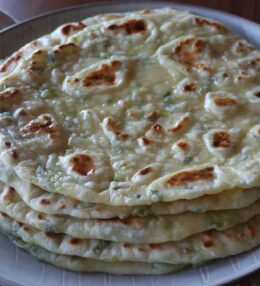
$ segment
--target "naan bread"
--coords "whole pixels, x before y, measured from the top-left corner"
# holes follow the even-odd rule
[[[82,240],[69,236],[60,235],[39,231],[31,226],[22,224],[11,219],[5,213],[0,213],[0,227],[5,232],[18,237],[28,243],[36,245],[55,253],[107,261],[114,262],[120,261],[149,262],[153,262],[177,264],[195,264],[218,258],[241,253],[257,246],[260,241],[260,230],[259,226],[260,220],[260,215],[253,218],[247,222],[224,231],[212,231],[200,233],[178,242],[170,242],[159,244],[140,244],[120,243],[101,240]]]
[[[85,27],[79,24],[68,28],[69,35],[31,52],[19,62],[16,68],[0,79],[0,101],[4,103],[0,121],[1,161],[12,167],[23,180],[37,185],[50,192],[59,193],[84,202],[123,206],[130,206],[197,198],[207,194],[214,194],[234,188],[248,188],[260,186],[259,138],[258,93],[260,51],[215,21],[169,9],[163,9],[152,12],[147,11],[116,16],[101,16]],[[51,38],[59,38],[56,33]],[[56,41],[63,41],[61,46]]]
[[[208,195],[192,200],[181,200],[165,203],[157,203],[149,205],[131,207],[125,206],[113,206],[90,203],[86,203],[73,199],[71,199],[61,194],[58,194],[47,192],[34,185],[32,185],[23,181],[15,174],[13,170],[0,163],[0,188],[6,193],[11,186],[14,190],[25,203],[29,207],[36,211],[48,214],[57,215],[63,214],[78,218],[84,218],[109,219],[118,217],[122,219],[132,216],[148,217],[162,215],[177,214],[187,212],[197,212],[202,213],[208,211],[220,210],[237,209],[245,208],[256,201],[260,199],[260,193],[259,188],[245,189],[232,189],[213,195]]]
[[[190,265],[236,254],[252,249],[260,244],[260,142],[259,99],[260,87],[260,51],[218,22],[191,14],[170,9],[99,15],[79,22],[65,24],[54,31],[24,46],[0,64],[0,228],[15,244],[41,259],[55,265],[78,271],[99,271],[120,274],[160,274],[173,272]]]
[[[159,275],[179,271],[188,266],[184,265],[180,265],[161,263],[149,263],[127,262],[109,262],[98,260],[82,258],[81,257],[64,255],[57,254],[35,245],[29,244],[16,237],[9,234],[5,235],[18,247],[24,250],[29,253],[36,258],[45,262],[47,262],[61,268],[81,272],[104,272],[111,273],[117,275],[126,275],[130,274],[141,275]]]
[[[22,201],[20,197],[13,188],[0,189],[0,211],[6,213],[14,219],[45,231],[56,233],[65,233],[78,238],[101,239],[114,241],[118,241],[138,243],[157,243],[161,242],[181,240],[193,234],[213,229],[224,230],[247,220],[260,213],[260,200],[245,208],[237,210],[219,211],[213,211],[205,213],[198,213],[186,212],[181,214],[151,217],[130,217],[123,219],[116,218],[108,219],[78,219],[65,216],[58,216],[45,214],[32,210]],[[42,203],[47,204],[48,200],[43,199]]]

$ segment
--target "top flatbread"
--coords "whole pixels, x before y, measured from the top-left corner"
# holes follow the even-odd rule
[[[116,16],[101,16],[84,27],[67,29],[75,33],[62,38],[60,45],[56,40],[28,53],[14,69],[10,69],[0,80],[0,99],[2,111],[0,115],[0,155],[2,162],[12,167],[21,178],[51,192],[60,193],[82,201],[116,205],[140,205],[163,201],[197,198],[206,194],[213,194],[235,188],[248,188],[260,186],[260,158],[259,153],[260,123],[259,119],[260,89],[260,51],[215,21],[169,9],[163,9],[151,12],[147,11]]]

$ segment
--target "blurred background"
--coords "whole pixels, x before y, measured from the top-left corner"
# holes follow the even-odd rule
[[[0,0],[0,11],[4,12],[13,18],[17,21],[21,21],[32,17],[49,11],[82,4],[89,3],[108,2],[112,2],[109,0],[103,0],[99,1],[91,0]],[[173,2],[184,3],[212,8],[228,12],[251,20],[260,23],[260,0],[180,0],[171,1]],[[127,0],[122,0],[122,2],[127,2]],[[0,19],[4,17],[0,15]],[[145,0],[141,1],[145,3]]]

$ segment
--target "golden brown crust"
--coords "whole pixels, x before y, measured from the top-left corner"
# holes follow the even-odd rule
[[[116,75],[115,73],[117,69],[121,66],[121,62],[117,60],[113,61],[109,64],[103,64],[99,70],[91,72],[85,77],[83,81],[83,85],[86,87],[93,87],[97,86],[104,85],[110,86],[115,84],[116,79]]]
[[[225,97],[216,97],[212,100],[214,100],[215,104],[222,107],[229,106],[233,106],[237,105],[237,101],[231,98]]]
[[[214,167],[207,167],[202,169],[196,170],[189,170],[180,172],[174,175],[170,178],[165,181],[166,185],[174,186],[175,187],[184,186],[188,184],[197,182],[202,181],[212,181],[214,178]]]
[[[212,143],[214,147],[219,148],[219,147],[223,148],[227,148],[231,146],[231,140],[230,136],[227,132],[221,131],[217,132],[216,131],[213,135],[213,141]]]
[[[77,23],[69,24],[63,26],[61,30],[62,34],[65,34],[63,35],[67,36],[72,33],[77,32],[85,28],[87,26],[83,23],[81,22]]]
[[[82,176],[86,176],[95,172],[95,167],[94,163],[92,159],[89,155],[85,154],[77,154],[70,158],[69,162],[72,166],[72,170]]]
[[[129,20],[129,21],[122,24],[113,24],[107,27],[108,30],[112,30],[113,31],[118,30],[122,30],[122,29],[126,31],[127,35],[131,35],[137,33],[142,33],[146,32],[147,29],[145,21],[140,19],[141,20],[131,19],[133,20]]]

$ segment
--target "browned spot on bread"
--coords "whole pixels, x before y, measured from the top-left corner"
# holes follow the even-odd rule
[[[237,105],[237,101],[231,98],[225,97],[216,97],[215,96],[214,101],[216,105],[225,107],[226,106],[232,106]]]
[[[214,245],[214,241],[212,240],[207,240],[203,242],[204,247],[209,248],[209,247],[213,247]]]
[[[78,56],[80,48],[79,50],[79,48],[76,44],[72,43],[67,43],[69,44],[63,44],[59,46],[58,47],[58,48],[54,50],[55,57],[56,55],[58,59],[63,60],[69,56]]]
[[[17,197],[17,195],[15,189],[11,187],[10,186],[4,196],[4,199],[11,201],[15,200]]]
[[[197,39],[196,41],[195,39],[194,46],[196,47],[196,51],[199,53],[201,53],[204,49],[206,45],[206,42],[202,39]]]
[[[14,63],[17,63],[22,57],[22,53],[21,51],[16,53],[15,54],[5,61],[1,67],[0,65],[0,72],[6,72],[10,66]]]
[[[19,117],[26,116],[27,114],[26,110],[22,108],[20,108],[17,114]]]
[[[260,71],[260,57],[259,59],[255,59],[250,62],[251,65],[258,71]]]
[[[153,144],[154,142],[155,144],[155,141],[149,138],[145,137],[141,137],[141,142],[142,142],[144,146],[148,146]]]
[[[256,228],[252,225],[248,225],[247,228],[249,234],[251,238],[254,238],[256,235]]]
[[[62,33],[67,36],[72,33],[77,32],[85,28],[87,26],[84,23],[80,22],[78,23],[68,24],[63,26],[61,30]]]
[[[187,142],[183,141],[180,142],[179,143],[178,141],[177,146],[183,150],[183,151],[187,151],[189,148],[189,144]]]
[[[244,54],[250,52],[252,50],[252,46],[248,45],[243,44],[245,43],[239,42],[236,44],[235,51],[240,54]]]
[[[46,51],[40,50],[35,51],[33,54],[35,56],[39,56],[40,54],[40,56],[46,53],[44,52]]]
[[[196,90],[196,85],[193,83],[188,83],[183,86],[183,90],[186,92],[192,92]]]
[[[123,247],[126,248],[130,248],[131,246],[131,244],[127,243],[123,243]]]
[[[164,129],[163,128],[160,124],[156,124],[151,127],[153,133],[157,135],[165,133],[164,132]]]
[[[178,132],[184,128],[185,124],[189,122],[189,116],[185,116],[182,120],[177,123],[175,127],[171,128],[168,129],[168,131],[169,133],[174,135]]]
[[[23,229],[25,232],[31,232],[31,228],[28,226],[24,226]]]
[[[157,120],[159,116],[159,112],[155,111],[152,112],[147,115],[147,119],[151,121],[153,121]]]
[[[206,167],[206,168],[195,170],[189,170],[177,173],[168,179],[167,179],[165,183],[168,185],[174,186],[176,187],[180,186],[184,186],[188,184],[197,182],[202,181],[212,181],[214,178],[214,167]]]
[[[26,125],[22,128],[20,130],[23,134],[27,135],[42,134],[48,134],[52,140],[53,139],[56,137],[57,133],[57,125],[53,118],[49,115],[48,114],[44,114],[40,116],[38,117],[40,118],[31,121]]]
[[[16,149],[12,149],[10,152],[11,156],[15,159],[19,158],[18,157],[18,154]]]
[[[41,199],[40,202],[41,205],[50,205],[51,203],[52,202],[48,199]]]
[[[222,74],[223,78],[227,78],[228,77],[228,73],[225,72]]]
[[[114,84],[115,84],[116,79],[116,75],[115,73],[117,69],[121,66],[121,62],[115,60],[108,64],[103,64],[99,70],[91,72],[85,77],[83,81],[83,85],[86,87],[90,87],[104,85],[110,86]]]
[[[78,46],[76,44],[72,43],[67,43],[69,44],[63,44],[59,46],[58,45],[58,49],[54,51],[57,52],[60,50],[65,50],[69,48],[72,49],[70,48],[74,49],[78,49]]]
[[[119,131],[121,130],[121,124],[117,122],[115,122],[112,118],[108,118],[107,122],[107,126],[111,129],[112,129],[112,130],[119,139],[126,140],[129,138],[129,134]]]
[[[219,147],[223,148],[227,148],[230,147],[231,143],[230,135],[226,132],[222,131],[218,132],[215,132],[213,135],[213,143],[212,141],[213,146],[217,148]]]
[[[9,88],[1,92],[0,93],[0,104],[3,105],[8,105],[13,103],[17,103],[21,101],[23,93],[22,92],[22,91],[17,88]]]
[[[192,65],[195,61],[199,59],[200,56],[205,48],[207,43],[204,39],[196,38],[198,39],[189,38],[188,39],[181,41],[173,51],[173,53],[169,56],[172,60],[176,55],[179,59],[179,61],[187,65]]]
[[[115,133],[119,138],[123,140],[127,140],[129,138],[129,134],[118,131],[115,132]]]
[[[69,162],[72,166],[72,170],[77,173],[83,176],[87,176],[94,173],[95,171],[95,166],[92,159],[89,155],[85,154],[77,154],[70,158]]]
[[[200,26],[210,26],[216,28],[217,30],[221,30],[226,31],[228,30],[222,25],[216,22],[208,20],[209,19],[199,18],[201,17],[197,17],[193,20],[195,20],[195,24],[199,25]]]
[[[152,167],[147,167],[143,169],[138,173],[141,175],[146,175],[152,172],[153,171]]]
[[[114,121],[112,118],[108,118],[107,123],[108,126],[114,131],[120,131],[121,127],[119,123]]]
[[[73,238],[70,240],[70,244],[73,245],[77,245],[81,244],[82,240],[78,238]]]
[[[42,214],[38,214],[37,217],[39,220],[44,220],[44,215]]]
[[[7,148],[9,148],[11,147],[11,142],[7,141],[5,142],[4,143]]]
[[[209,67],[201,63],[194,63],[193,66],[194,68],[202,71],[205,72],[209,73],[211,70]]]
[[[260,91],[258,91],[254,93],[254,97],[255,96],[258,98],[260,98]]]
[[[138,112],[133,111],[129,111],[128,114],[131,118],[136,119],[138,119],[140,117],[140,113]]]
[[[45,231],[44,234],[48,239],[54,239],[52,238],[56,235],[55,234],[48,232]]]
[[[146,24],[144,20],[140,20],[132,19],[133,20],[129,20],[129,21],[122,24],[113,24],[107,27],[109,28],[106,29],[114,31],[120,29],[124,29],[128,35],[131,35],[135,33],[142,33],[146,32],[147,29]]]

